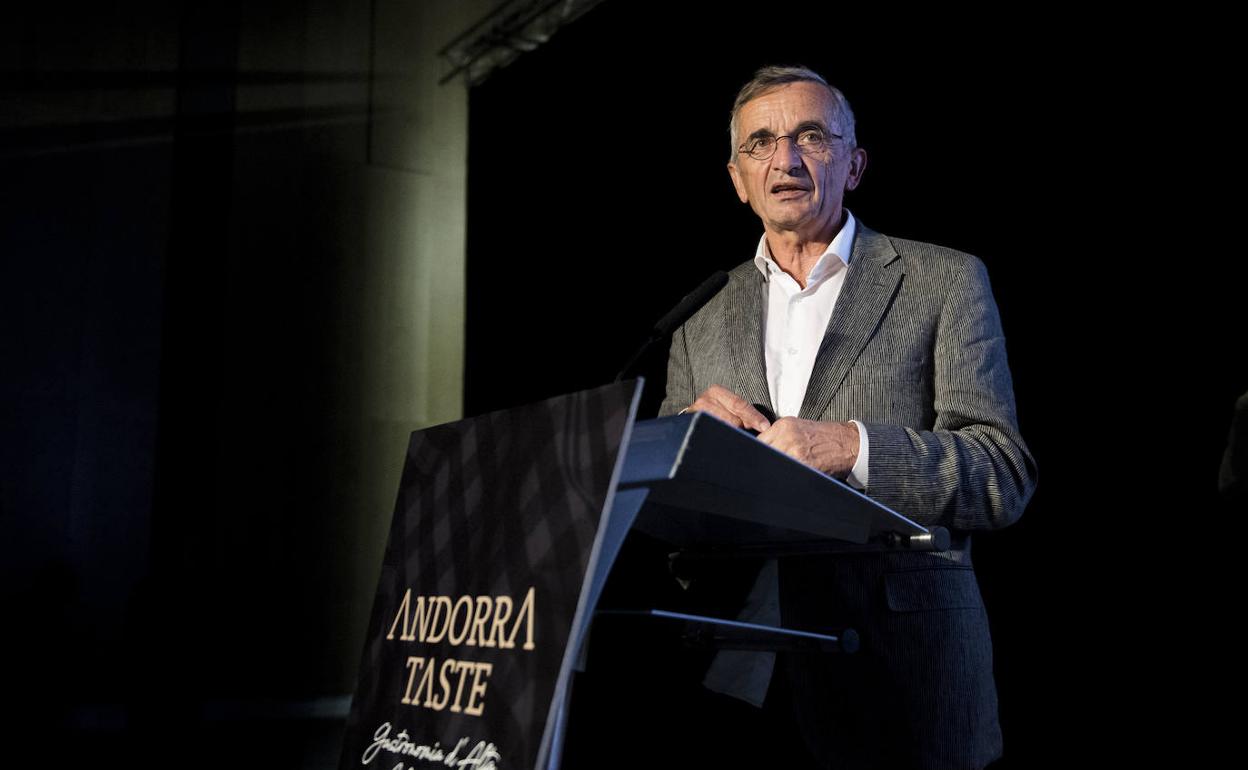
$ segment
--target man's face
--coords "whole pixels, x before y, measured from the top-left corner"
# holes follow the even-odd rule
[[[740,151],[728,166],[735,188],[742,202],[748,203],[770,232],[790,231],[813,240],[841,222],[843,194],[857,186],[866,163],[866,153],[860,149],[850,151],[843,141],[832,137],[841,133],[832,96],[818,83],[798,82],[784,85],[747,102],[738,113],[737,143],[747,145],[759,135],[792,136],[809,127],[819,127],[830,140],[822,151],[808,154],[798,150],[793,140],[779,139],[772,157],[762,162]]]

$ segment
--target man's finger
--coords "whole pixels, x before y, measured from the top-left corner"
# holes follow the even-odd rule
[[[771,424],[764,415],[751,404],[747,403],[744,411],[738,413],[741,417],[744,423],[754,430],[761,432],[768,430],[771,426]]]
[[[700,411],[711,415],[735,427],[742,428],[744,427],[742,420],[732,412],[719,403],[705,398],[700,398],[690,406],[688,411]]]
[[[747,400],[723,386],[713,385],[703,394],[704,398],[711,399],[717,402],[734,415],[737,419],[730,422],[741,427],[755,430],[760,432],[769,428],[771,424],[764,415],[760,412]]]
[[[757,438],[762,442],[770,446],[776,447],[779,437],[778,423],[772,425],[767,429],[760,432]]]

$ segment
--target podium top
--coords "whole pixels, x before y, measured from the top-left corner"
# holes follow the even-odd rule
[[[634,426],[620,481],[620,488],[647,487],[650,512],[638,518],[637,528],[678,545],[788,543],[829,539],[861,544],[887,533],[908,536],[927,534],[926,529],[838,480],[817,471],[708,414],[699,412],[638,422]],[[705,514],[701,517],[663,515],[664,506]]]

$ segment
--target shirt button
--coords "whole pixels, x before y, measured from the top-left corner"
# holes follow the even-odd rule
[[[787,352],[791,355],[795,355],[798,352],[796,348],[789,348]]]

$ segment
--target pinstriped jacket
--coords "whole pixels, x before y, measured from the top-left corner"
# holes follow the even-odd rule
[[[983,264],[973,256],[939,246],[881,235],[859,222],[846,279],[818,353],[799,417],[820,420],[860,420],[870,439],[868,495],[921,524],[947,526],[953,536],[950,552],[784,559],[779,566],[781,611],[785,626],[817,630],[849,625],[860,631],[863,649],[857,656],[794,654],[789,672],[804,734],[823,759],[847,766],[979,767],[1001,754],[988,625],[970,560],[970,532],[1004,527],[1018,519],[1036,486],[1037,468],[1019,433],[1000,320]],[[723,385],[751,402],[771,406],[765,370],[763,322],[766,299],[765,280],[750,260],[731,271],[729,284],[673,335],[662,415],[677,413],[713,383]]]

